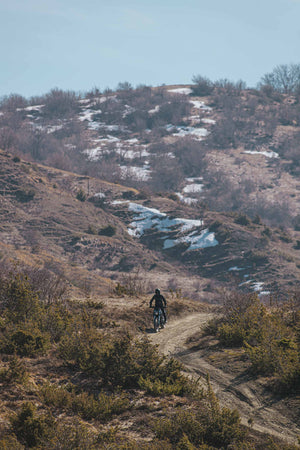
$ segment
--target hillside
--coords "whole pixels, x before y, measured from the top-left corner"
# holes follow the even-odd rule
[[[245,90],[226,82],[203,95],[203,86],[166,86],[159,88],[142,87],[135,90],[125,84],[120,91],[101,93],[95,89],[81,98],[70,92],[54,90],[42,97],[29,101],[13,95],[2,101],[0,117],[0,149],[35,161],[43,174],[38,190],[54,201],[45,208],[51,213],[43,219],[49,228],[48,241],[53,229],[59,231],[58,254],[89,270],[96,270],[97,276],[112,279],[119,273],[139,267],[147,271],[152,267],[151,280],[156,279],[154,264],[171,264],[173,272],[178,264],[192,276],[221,281],[232,281],[247,288],[273,292],[295,286],[299,275],[299,147],[299,103],[296,96],[266,91]],[[115,237],[94,237],[102,226],[117,226]],[[196,225],[179,223],[159,224],[164,214],[172,219],[189,219],[198,221]],[[81,188],[91,201],[80,203],[73,198]],[[37,196],[32,202],[20,204],[22,212],[45,198]],[[164,276],[158,281],[165,287],[172,284],[172,276]],[[143,216],[147,216],[148,223],[137,227],[133,224]],[[50,166],[78,174],[74,176],[50,169]],[[50,218],[53,211],[62,213],[53,222]],[[146,246],[149,250],[138,259],[139,250]],[[192,292],[190,288],[178,282],[176,287]],[[38,234],[41,222],[29,234]],[[76,212],[71,220],[73,207],[84,213]],[[40,205],[32,211],[33,217],[39,211]],[[101,239],[101,248],[97,255],[96,247]],[[138,210],[141,206],[158,211]],[[127,186],[119,189],[115,183]],[[160,238],[167,234],[169,241]],[[97,221],[92,220],[96,210]],[[49,165],[43,169],[40,163]]]
[[[29,100],[13,95],[0,101],[0,388],[0,447],[15,450],[26,448],[168,450],[206,448],[295,450],[299,430],[299,274],[300,268],[299,97],[263,90],[257,91],[224,82],[205,92],[202,85],[130,88],[126,83],[117,92],[94,90],[82,95],[55,89],[42,97]],[[154,336],[148,302],[157,286],[168,298],[168,327]]]

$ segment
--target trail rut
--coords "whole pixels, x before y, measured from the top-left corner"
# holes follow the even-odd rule
[[[266,433],[284,440],[289,443],[297,443],[297,438],[300,434],[300,430],[296,423],[286,417],[276,407],[276,401],[266,398],[259,394],[258,386],[255,380],[251,380],[248,376],[229,374],[215,367],[202,357],[201,352],[188,349],[185,343],[188,337],[199,331],[199,329],[213,317],[213,314],[203,313],[195,313],[168,323],[165,329],[151,336],[152,342],[159,345],[160,351],[168,356],[172,356],[181,361],[184,365],[187,371],[196,377],[203,376],[209,373],[212,386],[222,406],[225,406],[239,411],[241,417],[241,421],[244,425],[249,426],[248,420],[251,419],[253,429],[259,432]]]

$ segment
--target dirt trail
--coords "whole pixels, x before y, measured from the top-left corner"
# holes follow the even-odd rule
[[[257,431],[278,437],[285,440],[289,443],[297,443],[297,438],[300,434],[300,430],[296,424],[282,414],[276,407],[276,400],[264,398],[259,392],[257,383],[246,376],[236,376],[227,373],[215,367],[203,358],[200,351],[194,351],[187,348],[185,344],[186,340],[201,328],[208,320],[212,318],[212,314],[202,313],[196,313],[171,322],[167,324],[166,328],[158,333],[151,336],[152,342],[159,345],[160,350],[166,355],[175,357],[182,362],[188,371],[195,376],[204,376],[209,373],[212,386],[219,400],[221,405],[238,410],[240,414],[242,423],[248,426],[248,419],[252,420],[252,428]]]

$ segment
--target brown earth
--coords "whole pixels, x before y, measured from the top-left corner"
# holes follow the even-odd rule
[[[244,367],[226,368],[226,362],[229,358],[225,351],[220,358],[224,366],[217,364],[212,348],[215,343],[209,344],[205,341],[195,349],[190,347],[187,343],[188,339],[200,330],[214,315],[210,312],[197,312],[168,322],[166,328],[158,333],[151,335],[151,341],[159,346],[162,353],[174,357],[183,363],[186,371],[194,378],[204,377],[209,374],[212,386],[222,406],[239,410],[242,424],[250,426],[253,431],[279,438],[287,443],[296,444],[300,433],[300,426],[299,417],[295,412],[295,404],[292,408],[287,400],[274,398],[265,388],[263,379],[255,379],[248,374]]]

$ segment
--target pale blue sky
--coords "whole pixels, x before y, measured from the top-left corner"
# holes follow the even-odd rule
[[[108,87],[115,88],[119,81],[128,81],[134,84],[190,84],[193,75],[199,74],[207,76],[213,80],[225,77],[234,80],[242,79],[254,87],[262,75],[278,64],[289,63],[300,63],[300,0],[121,0],[0,0],[0,50],[1,54],[0,79],[0,96],[14,92],[29,96],[45,93],[54,87],[79,91],[85,91],[96,86],[102,89]]]

